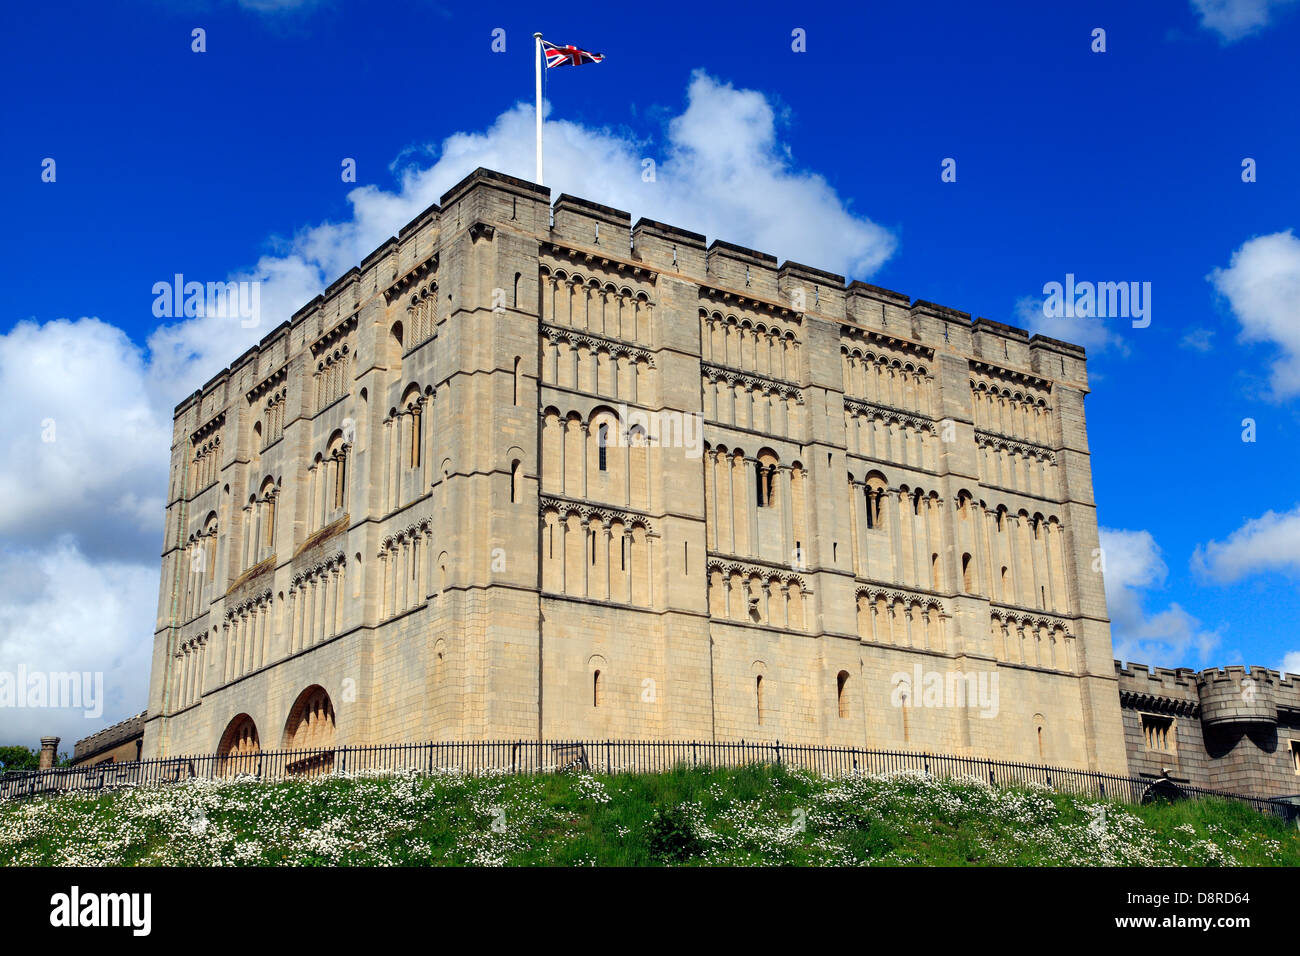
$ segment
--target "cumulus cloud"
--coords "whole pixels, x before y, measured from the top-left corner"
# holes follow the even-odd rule
[[[411,150],[393,170],[397,187],[360,186],[349,193],[350,215],[342,222],[323,222],[267,244],[272,251],[227,278],[260,284],[260,322],[249,329],[238,319],[206,315],[167,321],[151,333],[142,349],[120,329],[94,318],[19,323],[0,339],[0,405],[11,412],[0,440],[0,568],[0,672],[23,664],[30,670],[103,670],[109,688],[104,717],[96,726],[60,722],[56,712],[2,713],[0,743],[27,742],[53,730],[73,739],[144,708],[151,651],[173,407],[332,282],[479,165],[533,178],[533,107],[516,104],[481,131],[454,133],[430,150]],[[868,278],[896,249],[894,235],[851,208],[820,175],[795,167],[772,104],[758,91],[739,89],[697,71],[689,81],[685,108],[665,125],[660,141],[639,139],[630,133],[553,120],[546,122],[547,180],[554,193],[567,192],[709,235],[854,276]],[[245,0],[258,9],[300,6],[273,0]],[[409,159],[421,155],[437,157],[423,164]]]
[[[1281,514],[1271,511],[1248,521],[1222,541],[1211,541],[1197,548],[1192,559],[1193,568],[1202,575],[1220,583],[1231,583],[1255,574],[1270,572],[1300,573],[1300,504],[1292,510]]]
[[[1222,44],[1229,44],[1261,31],[1273,21],[1274,16],[1293,6],[1297,0],[1192,0],[1192,5],[1200,17],[1201,26],[1218,34]]]
[[[1300,676],[1300,650],[1287,652],[1284,656],[1279,668],[1282,672],[1294,675]]]
[[[150,399],[146,357],[122,330],[91,317],[75,321],[21,322],[0,338],[0,406],[7,410],[7,425],[0,433],[0,536],[7,546],[32,547],[72,533],[89,555],[142,556],[160,551],[171,415]]]
[[[1206,629],[1200,621],[1175,602],[1158,611],[1147,610],[1149,592],[1163,588],[1168,572],[1159,547],[1149,531],[1100,528],[1098,533],[1105,558],[1104,579],[1115,654],[1120,660],[1165,666],[1202,666],[1221,637],[1216,631]]]
[[[686,108],[667,123],[663,143],[645,142],[629,133],[550,119],[545,122],[546,178],[554,196],[567,192],[687,229],[858,278],[869,278],[894,252],[898,241],[890,231],[852,209],[820,175],[794,167],[789,146],[779,138],[777,113],[762,92],[740,89],[696,70],[688,84]],[[485,131],[455,133],[443,139],[430,164],[411,163],[393,170],[399,182],[393,191],[368,183],[349,192],[350,215],[345,221],[320,223],[279,242],[279,254],[264,256],[255,266],[230,278],[260,281],[262,324],[248,331],[232,320],[187,321],[158,330],[149,341],[157,378],[174,402],[222,369],[229,361],[352,267],[479,165],[532,181],[534,174],[534,106],[520,103],[498,115]],[[648,181],[646,159],[653,160],[653,178]]]
[[[50,675],[71,672],[92,675],[86,686],[94,699],[97,674],[104,694],[101,700],[82,699],[78,708],[24,707],[18,696],[0,712],[0,744],[20,743],[34,747],[40,735],[61,735],[60,750],[72,752],[74,741],[145,708],[159,580],[159,568],[110,560],[90,560],[66,534],[42,548],[0,550],[0,581],[4,582],[0,605],[0,680],[15,681],[20,674],[47,686]]]
[[[1271,385],[1276,398],[1282,399],[1300,395],[1300,240],[1289,230],[1249,239],[1233,253],[1228,268],[1215,268],[1208,277],[1218,292],[1225,297],[1241,328],[1240,338],[1245,341],[1271,342],[1278,347],[1279,354],[1271,369]]]
[[[1058,316],[1046,315],[1044,309],[1045,296],[1024,296],[1015,303],[1016,324],[1034,334],[1040,334],[1084,347],[1090,354],[1110,349],[1122,354],[1127,352],[1127,345],[1115,330],[1114,325],[1119,322],[1127,324],[1133,320],[1096,317]]]

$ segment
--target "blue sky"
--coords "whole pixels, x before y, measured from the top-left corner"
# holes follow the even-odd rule
[[[1134,3],[850,5],[846,8],[752,4],[666,9],[629,4],[572,14],[567,6],[236,2],[128,3],[55,3],[10,10],[0,69],[5,87],[0,322],[0,668],[105,670],[108,687],[103,719],[67,723],[72,738],[144,707],[172,406],[480,163],[531,176],[532,31],[607,54],[605,64],[547,73],[549,186],[946,305],[1085,344],[1094,388],[1086,406],[1117,651],[1141,662],[1198,667],[1241,662],[1300,670],[1300,491],[1293,476],[1300,454],[1300,239],[1300,140],[1291,105],[1300,86],[1300,1],[1166,0]],[[151,287],[177,273],[203,281],[252,276],[265,282],[261,331],[155,319]],[[1153,322],[1042,318],[1043,286],[1070,273],[1084,280],[1150,282]],[[23,715],[0,735],[31,737],[48,715]],[[341,181],[342,159],[356,159],[357,183]],[[956,159],[957,182],[941,182],[943,159]],[[1257,182],[1242,182],[1242,159],[1256,160]],[[192,52],[192,29],[206,30],[206,52]],[[1105,29],[1105,52],[1092,52],[1094,28]],[[644,158],[660,171],[654,183],[641,180]],[[1256,442],[1241,440],[1245,418],[1255,420]],[[55,160],[55,182],[41,181],[44,159]],[[492,52],[493,30],[505,30],[505,52]],[[793,51],[793,30],[805,30],[806,51]],[[41,441],[48,420],[60,437]]]

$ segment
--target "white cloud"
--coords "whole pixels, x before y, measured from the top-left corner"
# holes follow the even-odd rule
[[[1300,676],[1300,650],[1287,652],[1284,656],[1282,661],[1278,669],[1284,673]]]
[[[1198,352],[1207,353],[1213,350],[1213,340],[1215,333],[1213,329],[1198,328],[1187,332],[1179,342],[1182,347]]]
[[[7,425],[0,433],[0,534],[6,545],[31,547],[71,532],[91,555],[158,555],[162,542],[162,519],[171,431],[170,414],[150,398],[144,355],[122,330],[94,318],[84,318],[77,321],[21,322],[0,338],[0,407],[7,410]]]
[[[1015,303],[1016,324],[1032,333],[1040,334],[1083,347],[1091,354],[1111,348],[1122,354],[1127,352],[1127,346],[1114,329],[1106,324],[1118,322],[1131,323],[1130,319],[1111,319],[1099,317],[1058,317],[1044,314],[1045,296],[1024,296]]]
[[[1300,574],[1300,504],[1291,511],[1279,514],[1270,510],[1260,517],[1251,519],[1230,534],[1225,541],[1211,541],[1197,548],[1192,559],[1193,569],[1219,583],[1231,583],[1255,574],[1279,571]]]
[[[159,578],[159,568],[108,560],[90,561],[69,537],[65,535],[44,548],[0,551],[0,581],[5,582],[0,603],[0,672],[14,680],[21,671],[28,676],[64,672],[102,674],[103,698],[100,717],[86,716],[86,708],[59,709],[16,706],[0,709],[0,744],[21,743],[35,748],[40,735],[61,735],[60,749],[71,753],[75,741],[145,708]]]
[[[1201,26],[1219,34],[1222,43],[1228,44],[1260,31],[1270,24],[1274,14],[1279,13],[1294,4],[1297,0],[1192,0],[1192,6],[1200,15]]]
[[[696,232],[857,278],[869,278],[893,253],[898,243],[891,232],[852,210],[820,175],[794,168],[788,145],[779,139],[776,113],[762,92],[737,89],[697,70],[690,79],[685,110],[667,124],[667,139],[657,148],[626,133],[555,120],[545,122],[546,178],[554,196],[569,193]],[[482,166],[532,181],[534,174],[534,108],[520,103],[500,114],[484,132],[457,132],[443,139],[432,164],[403,166],[395,192],[364,184],[347,194],[352,213],[346,221],[312,226],[281,242],[282,254],[265,256],[251,269],[230,278],[260,280],[262,324],[246,331],[235,320],[192,320],[158,330],[149,340],[155,377],[173,403],[223,368],[236,356],[360,261],[475,168]],[[655,160],[655,181],[642,180],[645,158]]]
[[[1215,268],[1208,277],[1218,292],[1226,298],[1241,327],[1240,337],[1246,341],[1273,342],[1281,351],[1271,370],[1271,384],[1276,398],[1288,398],[1300,393],[1300,240],[1289,230],[1253,238],[1234,251],[1228,268]]]
[[[394,191],[364,185],[350,192],[351,216],[344,222],[318,224],[274,243],[275,252],[227,278],[260,282],[262,322],[248,330],[238,320],[208,316],[179,320],[154,329],[143,351],[120,329],[94,318],[20,323],[0,338],[0,406],[10,412],[0,439],[0,539],[0,671],[23,662],[31,670],[103,669],[113,707],[96,726],[63,725],[52,711],[0,721],[0,743],[27,743],[52,730],[76,738],[144,707],[154,624],[173,407],[480,165],[529,179],[533,176],[533,107],[517,105],[501,113],[485,131],[454,133],[442,141],[432,164],[404,166]],[[555,193],[567,192],[807,264],[866,278],[891,255],[897,242],[890,232],[851,210],[822,177],[796,168],[778,134],[777,114],[762,93],[734,88],[697,71],[689,84],[686,109],[668,123],[666,139],[655,148],[624,132],[559,121],[546,122],[547,178]],[[655,181],[642,181],[643,157],[656,160]],[[54,442],[42,442],[42,421],[54,420]],[[217,276],[185,277],[206,282]]]
[[[1160,550],[1150,532],[1101,528],[1099,534],[1105,560],[1104,579],[1115,654],[1120,660],[1165,666],[1184,666],[1193,660],[1199,665],[1204,665],[1210,652],[1220,641],[1219,633],[1204,628],[1200,621],[1175,602],[1154,614],[1146,609],[1148,592],[1163,587],[1168,571]]]

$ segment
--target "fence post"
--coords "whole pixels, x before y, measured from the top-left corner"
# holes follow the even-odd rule
[[[780,744],[779,739],[775,742],[775,747],[776,761],[778,766],[782,765],[781,764],[781,748]]]
[[[995,785],[994,768],[992,760],[987,761],[988,766],[989,782],[991,786]]]

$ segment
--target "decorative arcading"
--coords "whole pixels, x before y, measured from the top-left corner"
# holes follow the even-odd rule
[[[710,576],[714,570],[722,571],[727,578],[736,573],[746,580],[756,576],[767,582],[778,581],[783,584],[796,583],[804,595],[812,595],[812,591],[807,585],[806,580],[801,574],[770,565],[713,557],[709,557],[705,569]]]
[[[354,312],[317,338],[309,347],[313,357],[319,358],[323,353],[330,351],[335,343],[340,341],[349,333],[357,328],[359,313]]]
[[[225,424],[226,414],[224,410],[191,434],[190,439],[191,444],[196,444],[200,442],[209,435],[221,428]]]
[[[254,596],[248,598],[233,606],[226,609],[225,616],[228,623],[232,618],[249,613],[255,609],[270,603],[272,596],[272,591],[268,589]]]
[[[917,605],[936,608],[946,616],[948,611],[943,602],[938,597],[928,593],[904,589],[893,586],[859,586],[854,595],[859,599],[866,597],[872,604],[883,598],[887,604]]]
[[[548,495],[539,495],[539,515],[554,510],[558,514],[566,516],[576,514],[584,520],[599,519],[606,528],[614,521],[622,521],[627,527],[638,523],[644,526],[648,535],[652,537],[658,536],[652,519],[640,512],[597,504],[591,504],[571,499]]]
[[[255,401],[262,395],[287,379],[288,367],[287,362],[252,388],[246,392],[246,399],[251,403]]]
[[[383,291],[386,306],[390,305],[401,296],[413,285],[418,283],[427,276],[437,270],[440,255],[435,254],[419,263]]]
[[[332,571],[345,563],[346,559],[343,551],[338,551],[316,562],[311,566],[295,573],[291,580],[291,591],[301,586],[306,582],[327,572]]]
[[[929,417],[908,412],[875,402],[845,397],[844,408],[851,413],[869,418],[880,418],[887,423],[899,423],[918,430],[936,434],[935,420]]]
[[[584,346],[593,352],[605,350],[615,357],[627,357],[634,360],[643,361],[651,368],[656,368],[654,356],[650,351],[629,344],[619,339],[594,333],[589,330],[559,326],[543,322],[540,326],[542,334],[552,343],[564,342],[573,347]]]
[[[428,517],[414,521],[399,530],[388,532],[382,539],[376,556],[382,558],[387,551],[404,541],[432,534],[432,521]]]
[[[739,384],[752,391],[756,391],[766,394],[775,393],[784,398],[794,398],[799,405],[805,404],[802,389],[790,381],[754,372],[741,372],[709,362],[700,363],[705,378],[711,383],[715,384],[721,380],[732,386]]]
[[[1044,628],[1051,630],[1061,629],[1067,637],[1074,637],[1070,627],[1070,622],[1066,619],[1053,616],[1001,609],[995,606],[991,611],[991,617],[1006,625],[1030,626]]]
[[[1048,462],[1056,464],[1056,457],[1053,451],[1045,445],[1012,439],[993,433],[977,429],[973,431],[977,447],[990,446],[994,448],[1017,452],[1023,455],[1034,458],[1041,458]]]

